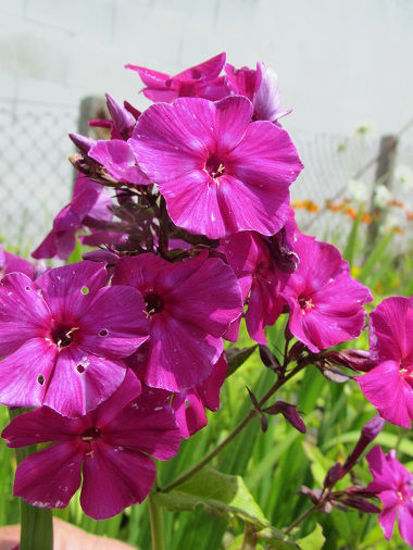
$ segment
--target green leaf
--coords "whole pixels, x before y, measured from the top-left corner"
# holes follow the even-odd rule
[[[302,550],[321,550],[323,547],[326,539],[323,534],[322,528],[320,524],[316,524],[314,531],[305,537],[297,541],[299,545]]]
[[[354,257],[357,244],[358,240],[358,235],[361,221],[364,211],[365,210],[361,207],[356,218],[355,218],[349,235],[347,241],[343,255],[344,259],[345,259],[349,262],[350,266],[353,264]]]
[[[241,366],[242,366],[258,347],[257,345],[253,345],[253,346],[245,348],[241,348],[231,347],[226,350],[227,355],[228,359],[228,363],[227,378],[231,375]]]
[[[301,546],[300,546],[295,542],[285,539],[283,532],[273,527],[268,527],[264,529],[257,532],[258,537],[264,539],[270,543],[269,546],[272,550],[303,550]]]
[[[358,279],[364,283],[367,282],[377,264],[379,266],[382,259],[386,253],[387,248],[390,242],[394,236],[396,232],[395,227],[393,229],[384,235],[376,244],[361,268]]]
[[[173,511],[182,510],[195,510],[199,507],[203,508],[205,512],[227,519],[236,517],[262,527],[267,526],[268,522],[260,508],[252,496],[241,477],[224,474],[210,467],[206,467],[192,476],[189,480],[180,485],[175,489],[167,493],[158,493],[156,497],[160,504]]]
[[[311,462],[311,471],[314,478],[318,485],[322,485],[327,472],[332,465],[333,465],[333,461],[325,456],[318,448],[303,440],[302,446],[305,453]]]

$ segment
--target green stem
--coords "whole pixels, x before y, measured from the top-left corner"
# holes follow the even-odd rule
[[[298,525],[308,517],[315,511],[320,507],[320,503],[316,504],[315,504],[310,508],[308,509],[289,525],[284,531],[285,534],[288,534],[292,529]]]
[[[255,416],[257,412],[255,408],[250,410],[250,411],[226,438],[216,447],[206,455],[204,457],[200,462],[179,476],[165,487],[160,487],[157,491],[164,492],[168,492],[188,479],[200,470],[226,447],[244,428]],[[303,369],[305,365],[298,365],[288,373],[288,374],[278,378],[277,380],[261,399],[258,403],[259,408],[263,406],[270,397],[282,386],[296,374]]]
[[[152,546],[152,550],[165,550],[164,539],[163,511],[156,501],[156,496],[153,494],[149,494],[147,498],[147,504],[149,512],[151,535]]]
[[[31,505],[22,499],[20,499],[20,521],[21,525],[19,550],[53,550],[53,534],[52,511],[35,507]],[[25,458],[36,451],[36,446],[27,446],[29,447],[17,448],[15,450],[16,459],[18,464]],[[26,410],[19,408],[10,408],[9,411],[11,420]]]

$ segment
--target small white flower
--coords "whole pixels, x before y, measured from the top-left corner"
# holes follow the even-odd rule
[[[376,187],[374,198],[374,203],[376,207],[380,208],[384,208],[387,204],[392,198],[392,194],[388,188],[384,185],[381,184]]]
[[[402,186],[403,190],[408,191],[413,189],[413,170],[410,166],[406,165],[398,165],[395,170],[395,177],[398,183]]]
[[[351,179],[348,183],[347,189],[351,199],[358,203],[362,203],[368,200],[370,193],[367,185],[363,182],[359,180]]]

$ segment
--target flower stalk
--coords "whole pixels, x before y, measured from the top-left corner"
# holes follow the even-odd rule
[[[204,456],[202,460],[182,474],[166,486],[157,490],[160,492],[169,492],[177,486],[182,484],[200,470],[224,449],[248,424],[255,416],[257,411],[255,407],[249,411],[249,412],[226,438],[210,452]],[[286,375],[279,376],[277,380],[258,402],[259,409],[275,394],[275,392],[305,367],[307,364],[299,364]]]
[[[53,550],[53,533],[52,510],[48,509],[42,509],[31,505],[22,499],[20,499],[20,539],[19,550]],[[36,445],[15,449],[15,454],[18,465],[22,460],[36,451]],[[11,420],[27,410],[23,408],[10,408],[9,412]]]

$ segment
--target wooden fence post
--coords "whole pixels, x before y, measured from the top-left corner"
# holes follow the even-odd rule
[[[384,135],[380,141],[379,152],[375,177],[371,194],[370,213],[372,221],[368,228],[367,243],[367,253],[369,253],[374,246],[376,240],[379,233],[379,229],[387,210],[387,206],[383,206],[376,204],[377,191],[379,186],[383,185],[391,191],[394,173],[398,142],[398,137],[393,135]]]

